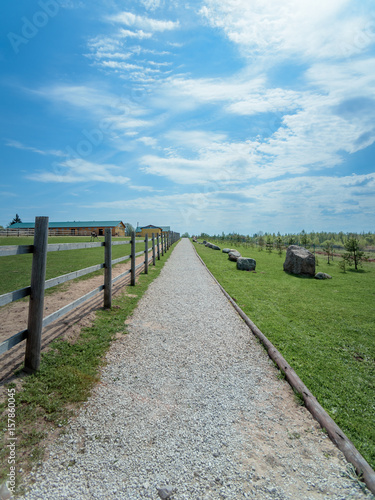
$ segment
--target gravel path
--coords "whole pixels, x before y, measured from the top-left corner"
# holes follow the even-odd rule
[[[202,499],[334,499],[367,498],[357,484],[344,476],[346,463],[342,455],[323,433],[305,408],[298,406],[287,383],[277,378],[277,372],[267,355],[235,312],[199,261],[189,240],[183,239],[174,250],[159,276],[151,285],[128,323],[129,334],[114,343],[107,356],[108,365],[103,369],[101,381],[77,417],[70,422],[66,432],[51,448],[48,460],[30,479],[36,481],[23,499],[158,499],[163,498],[195,500]]]

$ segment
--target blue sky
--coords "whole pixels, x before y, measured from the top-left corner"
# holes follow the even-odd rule
[[[225,0],[196,0],[183,2],[159,0],[37,0],[3,1],[0,6],[0,79],[0,224],[7,225],[17,212],[26,223],[39,215],[49,216],[51,221],[120,219],[133,225],[169,225],[176,231],[219,233],[291,232],[332,230],[348,232],[375,231],[375,9],[373,1],[363,0]]]

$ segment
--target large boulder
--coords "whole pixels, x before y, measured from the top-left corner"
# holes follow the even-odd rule
[[[315,256],[310,252],[306,248],[295,245],[290,245],[287,250],[286,257],[283,267],[286,272],[296,275],[307,276],[315,277]]]
[[[228,254],[228,259],[232,261],[237,262],[237,259],[241,257],[241,253],[235,250],[231,250]]]
[[[228,255],[231,251],[235,251],[232,249],[228,248],[224,248],[223,250],[222,248],[222,253],[227,253]]]
[[[254,271],[256,267],[256,262],[254,259],[250,258],[243,257],[239,257],[237,260],[237,269],[239,270]]]

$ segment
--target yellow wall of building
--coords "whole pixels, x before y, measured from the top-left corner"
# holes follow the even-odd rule
[[[160,235],[162,231],[161,232],[161,228],[142,228],[140,237],[144,237],[147,233],[150,239],[151,238],[153,233],[155,234],[155,237],[158,233]]]

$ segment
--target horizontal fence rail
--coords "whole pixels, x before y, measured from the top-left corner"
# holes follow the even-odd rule
[[[43,328],[80,306],[100,293],[104,290],[104,307],[110,308],[112,297],[112,284],[130,275],[130,284],[135,286],[136,274],[142,267],[147,275],[150,262],[155,266],[156,258],[160,261],[160,254],[163,255],[180,237],[179,233],[170,232],[165,234],[152,234],[152,243],[149,247],[149,238],[146,233],[145,239],[136,238],[134,232],[132,232],[130,241],[112,241],[111,229],[105,230],[105,242],[67,243],[47,244],[48,232],[48,217],[37,217],[35,221],[34,245],[6,246],[0,247],[0,257],[31,253],[33,254],[31,286],[0,295],[0,307],[30,295],[28,327],[5,340],[0,345],[0,355],[4,353],[26,339],[25,370],[31,373],[38,370],[40,363],[41,337]],[[104,269],[104,284],[46,317],[43,319],[44,301],[44,294],[45,290],[96,271]],[[65,251],[96,248],[104,247],[105,262],[50,279],[46,281],[45,275],[47,252]],[[131,254],[112,260],[112,247],[116,245],[131,245]],[[132,267],[112,280],[112,266],[130,259]],[[135,252],[136,242],[145,242],[145,247],[143,251]],[[144,261],[137,265],[135,264],[136,258],[144,254]]]
[[[87,236],[91,237],[91,233],[93,232],[93,229],[89,229],[75,228],[74,232],[71,231],[71,228],[48,228],[48,236]],[[8,227],[10,228],[0,229],[0,237],[25,237],[23,236],[33,237],[35,233],[34,228],[16,228]],[[127,230],[125,232],[125,236],[128,237],[132,234]],[[103,237],[104,233],[102,234],[98,234],[98,237]]]

